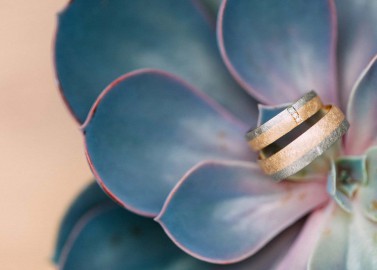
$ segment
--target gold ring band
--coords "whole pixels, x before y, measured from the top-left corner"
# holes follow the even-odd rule
[[[265,123],[253,130],[249,131],[246,135],[247,140],[249,145],[253,150],[257,151],[261,150],[286,134],[315,114],[321,109],[323,105],[320,99],[314,91],[310,91],[290,106]]]
[[[299,171],[310,163],[324,152],[348,130],[349,124],[341,110],[333,105],[322,107],[321,111],[324,115],[323,117],[300,136],[284,147],[283,149],[264,159],[260,159],[259,163],[262,169],[266,174],[270,175],[276,179],[283,179]]]

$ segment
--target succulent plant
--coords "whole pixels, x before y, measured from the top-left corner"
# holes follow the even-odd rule
[[[377,3],[373,0],[318,0],[314,1],[292,0],[224,0],[219,7],[219,1],[201,0],[137,0],[74,0],[60,13],[56,42],[56,70],[62,95],[81,128],[84,138],[86,155],[96,181],[80,194],[68,211],[61,225],[54,259],[61,269],[347,269],[377,269],[377,110]],[[277,183],[261,172],[256,163],[257,156],[250,150],[244,137],[246,131],[276,113],[310,89],[314,89],[325,102],[336,104],[344,110],[351,125],[346,137],[331,150],[293,177]]]

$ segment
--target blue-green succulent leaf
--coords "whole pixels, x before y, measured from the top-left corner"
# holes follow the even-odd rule
[[[298,264],[294,263],[298,261],[297,258],[288,265],[292,268],[278,268],[286,258],[288,254],[289,247],[293,245],[297,239],[300,232],[303,226],[303,220],[300,220],[282,232],[271,241],[259,251],[255,254],[249,258],[238,263],[220,267],[214,268],[217,270],[232,270],[271,269],[277,269],[281,270],[292,269],[299,269],[294,267]]]
[[[259,111],[258,117],[257,126],[259,126],[265,123],[270,120],[278,114],[284,110],[289,106],[289,103],[285,104],[283,104],[274,106],[270,106],[261,104],[258,105],[258,113]]]
[[[377,70],[377,55],[369,64],[359,78],[357,83],[356,83],[349,100],[347,112],[347,118],[350,123],[350,127],[346,137],[346,150],[348,154],[357,155],[363,155],[368,148],[374,145],[377,145]]]
[[[88,120],[83,127],[86,141],[88,159],[99,183],[109,195],[125,207],[137,213],[149,216],[154,216],[158,214],[168,194],[185,172],[202,160],[211,159],[250,160],[255,159],[255,155],[251,152],[244,137],[247,128],[241,124],[215,103],[179,79],[170,74],[154,70],[141,70],[126,75],[113,83],[101,96],[97,101],[90,114]]]
[[[362,187],[361,185],[359,197],[361,202],[361,207],[368,218],[377,223],[377,148],[373,146],[366,154],[366,161],[365,159],[367,181]]]
[[[62,93],[68,105],[80,123],[84,121],[93,103],[104,88],[115,79],[125,73],[142,68],[156,68],[165,70],[180,76],[211,96],[248,124],[254,124],[256,120],[256,105],[252,98],[232,79],[221,59],[217,46],[215,32],[212,25],[208,23],[205,11],[201,10],[200,1],[186,1],[166,0],[162,1],[148,0],[127,1],[123,0],[113,0],[109,1],[99,0],[86,1],[82,0],[75,0],[60,14],[56,41],[55,56],[57,73]]]
[[[355,196],[356,193],[360,186],[366,183],[366,165],[364,156],[346,156],[340,158],[336,160],[337,176],[337,181],[339,189],[347,196],[351,198]]]
[[[302,227],[302,220],[284,231],[259,252],[249,259],[237,264],[220,266],[206,263],[198,260],[186,254],[173,244],[160,227],[152,220],[135,215],[121,208],[104,195],[95,182],[81,194],[69,210],[67,216],[72,212],[77,212],[77,208],[82,202],[81,209],[86,208],[75,220],[74,225],[65,242],[62,254],[56,261],[61,270],[86,270],[107,269],[116,270],[120,269],[139,270],[193,270],[238,270],[261,269],[272,269],[285,255],[287,250],[285,247],[290,246],[295,240]],[[96,191],[104,196],[99,204],[88,204],[87,195],[96,195]]]
[[[266,104],[279,104],[297,99],[310,90],[314,90],[318,92],[324,102],[337,102],[335,54],[336,31],[335,27],[336,19],[333,2],[328,0],[305,1],[299,0],[242,0],[234,1],[224,0],[220,10],[218,20],[218,39],[223,58],[229,69],[237,80],[253,95]]]
[[[196,0],[192,0],[199,4],[206,9],[210,17],[213,22],[214,27],[216,27],[216,20],[218,11],[221,4],[222,0],[202,0],[198,1]]]
[[[353,212],[352,211],[352,202],[350,198],[340,191],[339,192],[338,182],[338,178],[337,170],[335,162],[331,162],[331,169],[328,176],[327,181],[327,191],[329,194],[340,207],[345,211],[349,213]]]
[[[331,169],[328,176],[328,192],[341,208],[345,211],[349,213],[353,212],[353,199],[357,196],[357,192],[366,180],[366,174],[365,161],[364,157],[351,156],[351,157],[340,158],[334,162],[331,162]]]
[[[377,1],[371,0],[335,0],[338,20],[338,40],[337,44],[338,60],[338,74],[340,85],[339,85],[341,100],[345,109],[352,89],[357,79],[364,68],[377,52],[377,31],[376,27],[377,23]]]
[[[219,263],[228,263],[242,260],[254,254],[269,242],[272,238],[311,210],[324,202],[328,199],[323,182],[310,182],[294,183],[287,181],[280,183],[276,183],[262,172],[256,164],[240,162],[222,162],[214,161],[203,163],[192,169],[181,181],[170,194],[162,211],[156,219],[163,227],[176,244],[192,255],[203,260]]]
[[[336,169],[335,165],[333,165],[330,172],[328,176],[327,185],[327,189],[329,194],[340,207],[345,211],[349,213],[351,213],[353,208],[351,199],[348,197],[338,189],[337,182],[337,178]]]
[[[187,255],[176,247],[163,232],[159,226],[153,220],[138,216],[133,214],[111,202],[94,208],[89,211],[80,219],[76,225],[74,233],[72,233],[59,262],[60,270],[101,270],[105,269],[118,270],[130,269],[135,270],[147,270],[172,269],[170,270],[212,269],[212,265],[197,260]]]
[[[55,249],[55,253],[53,257],[54,262],[56,263],[59,261],[63,248],[67,241],[68,237],[71,233],[74,227],[80,218],[87,212],[91,209],[106,202],[110,200],[106,195],[101,189],[95,181],[85,188],[75,200],[69,208],[62,221],[60,225],[58,236]]]

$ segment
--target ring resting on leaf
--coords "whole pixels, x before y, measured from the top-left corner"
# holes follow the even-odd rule
[[[252,149],[259,152],[259,158],[258,162],[262,169],[267,175],[271,175],[274,179],[279,180],[286,178],[296,173],[308,165],[327,150],[347,132],[349,124],[341,110],[334,105],[323,106],[321,100],[314,91],[310,91],[297,101],[260,126],[253,130],[249,131],[246,135],[249,145]]]

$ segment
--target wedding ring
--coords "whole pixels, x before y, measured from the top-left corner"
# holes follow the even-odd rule
[[[259,151],[274,142],[299,125],[318,112],[322,107],[322,103],[320,99],[314,91],[310,91],[290,106],[265,123],[255,129],[250,131],[246,134],[246,138],[250,147],[255,151]]]
[[[303,133],[276,153],[264,158],[262,156],[258,161],[263,171],[277,180],[286,178],[294,174],[306,166],[323,153],[340,138],[345,134],[349,127],[349,124],[341,110],[333,105],[329,105],[322,108],[320,112],[317,112],[323,114],[320,119]]]

